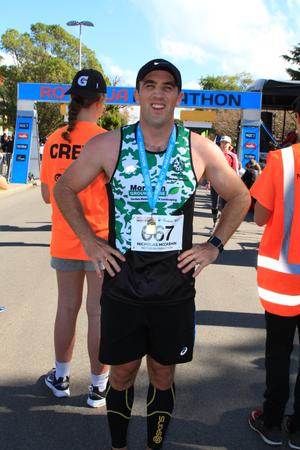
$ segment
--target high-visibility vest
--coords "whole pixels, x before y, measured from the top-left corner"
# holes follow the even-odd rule
[[[257,275],[258,291],[261,302],[265,310],[271,313],[282,316],[294,316],[300,314],[300,204],[300,144],[285,148],[280,151],[281,157],[276,159],[276,164],[274,168],[274,183],[279,183],[280,194],[276,199],[273,214],[270,220],[277,220],[281,223],[278,229],[280,230],[279,236],[274,236],[274,242],[272,242],[272,235],[267,236],[262,250],[260,246],[257,267]],[[280,210],[280,215],[274,213],[277,206]],[[268,223],[265,232],[266,234]]]

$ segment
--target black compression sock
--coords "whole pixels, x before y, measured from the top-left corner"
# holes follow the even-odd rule
[[[167,390],[159,390],[150,384],[149,386],[147,400],[147,418],[148,440],[148,447],[153,450],[160,449],[162,446],[171,417],[175,402],[175,384]]]
[[[115,389],[108,383],[107,391],[106,396],[106,404],[108,421],[112,440],[112,446],[116,448],[121,448],[126,446],[127,436],[127,432],[133,403],[134,395],[134,387],[132,386],[126,390],[120,391]]]

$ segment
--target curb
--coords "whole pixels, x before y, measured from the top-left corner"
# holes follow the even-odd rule
[[[0,189],[0,200],[1,198],[2,197],[6,197],[13,194],[27,190],[37,185],[31,184],[33,183],[21,184],[17,184],[11,183],[13,184],[8,184],[8,189],[4,190],[5,189]]]

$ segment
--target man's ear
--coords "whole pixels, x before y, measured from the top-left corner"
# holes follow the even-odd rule
[[[177,99],[176,104],[176,106],[179,106],[183,97],[183,92],[180,92]]]
[[[139,104],[139,93],[137,89],[135,89],[134,94],[134,98],[136,103]]]

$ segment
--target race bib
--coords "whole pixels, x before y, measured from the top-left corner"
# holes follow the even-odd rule
[[[178,216],[168,215],[133,215],[131,222],[131,250],[136,251],[158,252],[167,251],[182,250],[183,225],[184,219],[183,215]]]

